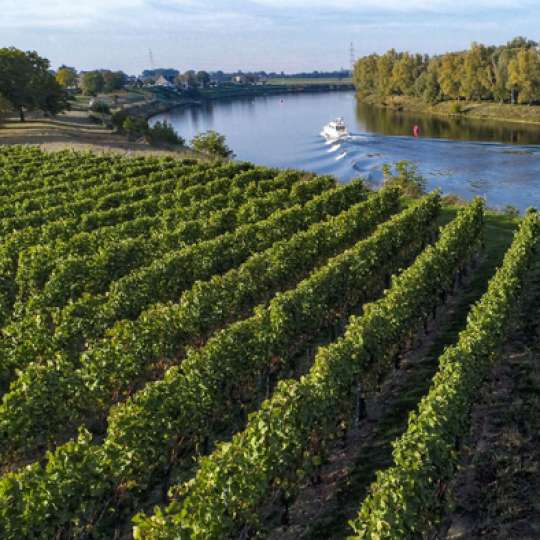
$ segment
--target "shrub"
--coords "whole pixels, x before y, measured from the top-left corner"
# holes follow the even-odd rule
[[[464,206],[468,204],[468,201],[456,194],[447,194],[442,197],[441,201],[444,206]]]
[[[511,205],[506,205],[503,210],[503,213],[507,216],[511,218],[515,218],[519,217],[519,210],[515,207]]]
[[[183,145],[185,142],[183,138],[176,133],[172,125],[165,121],[162,122],[158,121],[154,126],[148,129],[146,136],[147,141],[151,144],[161,144],[163,143],[175,145]]]
[[[122,130],[128,137],[128,139],[133,140],[146,135],[148,131],[148,124],[146,119],[139,117],[127,116],[122,124]]]
[[[418,173],[417,166],[409,161],[403,160],[394,164],[395,173],[392,173],[392,166],[388,164],[383,164],[383,172],[385,185],[389,185],[397,187],[401,190],[403,194],[412,197],[418,197],[424,194],[426,189],[426,179]]]
[[[90,107],[90,111],[103,114],[110,114],[111,112],[108,104],[102,101],[94,101]]]
[[[111,120],[114,127],[118,129],[118,131],[122,132],[123,130],[123,124],[126,119],[128,116],[127,112],[124,110],[119,110],[112,114],[112,116]]]
[[[191,144],[194,150],[210,156],[217,159],[231,159],[235,157],[235,155],[231,149],[227,145],[225,141],[225,136],[218,133],[212,130],[210,130],[194,137]]]
[[[460,103],[458,102],[452,102],[450,106],[450,113],[453,114],[461,114],[463,111],[463,109]]]
[[[4,121],[7,116],[13,112],[13,109],[11,103],[6,99],[2,96],[0,94],[0,124]]]

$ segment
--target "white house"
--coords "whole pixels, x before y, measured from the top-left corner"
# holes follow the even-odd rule
[[[237,74],[239,75],[235,75],[232,77],[232,81],[237,84],[246,84],[248,83],[248,79],[245,75],[241,74]]]
[[[169,81],[162,75],[160,75],[153,85],[157,86],[169,88],[174,88],[174,84]]]

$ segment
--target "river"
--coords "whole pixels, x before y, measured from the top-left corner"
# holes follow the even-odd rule
[[[439,118],[385,110],[358,103],[353,92],[328,92],[249,98],[210,102],[200,106],[178,109],[153,117],[151,122],[167,119],[188,142],[196,133],[212,129],[225,135],[228,144],[239,159],[270,166],[298,168],[323,174],[332,174],[342,181],[364,176],[374,187],[382,182],[382,164],[407,159],[417,164],[430,189],[438,187],[445,193],[451,193],[469,199],[477,195],[485,197],[490,207],[499,208],[511,205],[521,210],[533,205],[540,206],[540,127],[480,120]],[[337,116],[344,117],[351,136],[341,142],[329,144],[320,134],[322,127]],[[420,126],[420,138],[411,137],[413,124]]]

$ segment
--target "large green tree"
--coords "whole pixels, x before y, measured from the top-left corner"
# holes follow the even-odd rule
[[[508,82],[508,66],[512,56],[511,51],[506,48],[499,48],[491,53],[489,60],[484,70],[484,78],[487,89],[488,88],[491,98],[502,103],[509,97]]]
[[[126,74],[121,71],[112,71],[106,70],[102,72],[103,82],[103,91],[109,93],[123,88],[126,82],[127,78]]]
[[[377,93],[383,96],[394,94],[393,78],[392,77],[394,66],[398,60],[398,54],[393,48],[383,55],[378,57],[377,64],[377,78],[376,83]]]
[[[427,65],[425,71],[423,71],[416,77],[413,90],[415,95],[421,98],[428,103],[435,103],[441,99],[441,90],[438,79],[438,75],[439,63],[437,59],[432,59]]]
[[[57,70],[55,78],[58,83],[64,88],[70,88],[76,86],[77,82],[77,72],[74,68],[63,65]]]
[[[412,95],[415,81],[415,72],[416,62],[414,57],[408,53],[403,53],[394,64],[392,70],[392,88],[398,93],[405,95]]]
[[[95,96],[104,89],[105,83],[103,75],[100,71],[88,71],[83,74],[81,80],[81,88],[84,95]]]
[[[217,159],[230,159],[234,158],[234,152],[226,145],[225,136],[220,134],[212,130],[208,131],[197,135],[192,140],[192,146],[194,150],[210,156]]]
[[[189,70],[184,73],[178,76],[178,79],[182,82],[186,83],[189,87],[194,88],[197,86],[197,81],[196,72],[193,70]]]
[[[459,99],[462,94],[461,91],[461,75],[463,63],[463,59],[462,54],[447,54],[442,57],[439,70],[438,71],[438,80],[443,96],[452,99]]]
[[[526,103],[530,104],[534,101],[540,100],[540,56],[534,48],[520,49],[516,56],[510,61],[508,69],[508,84],[511,89],[516,89],[519,103]]]
[[[48,114],[56,114],[68,108],[67,96],[63,88],[59,85],[54,76],[50,71],[50,64],[48,60],[39,56],[35,51],[24,51],[12,47],[0,49],[0,97],[18,111],[21,121],[25,121],[25,111],[40,110]]]
[[[376,93],[377,74],[378,64],[378,54],[373,54],[359,59],[354,66],[353,78],[356,88],[361,95],[370,95]]]
[[[210,76],[206,71],[202,70],[201,70],[196,73],[196,80],[198,85],[204,88],[205,87],[209,84],[210,80]]]
[[[486,69],[488,65],[488,56],[486,48],[480,44],[473,43],[470,49],[463,56],[463,60],[462,73],[460,74],[461,88],[466,98],[470,100],[475,99],[479,100],[483,97],[488,89],[487,86]]]

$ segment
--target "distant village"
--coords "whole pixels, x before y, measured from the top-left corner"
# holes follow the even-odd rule
[[[67,89],[74,91],[79,90],[88,95],[95,95],[101,92],[111,92],[125,88],[159,88],[185,92],[222,87],[243,86],[264,86],[270,81],[279,80],[284,83],[293,79],[345,79],[351,77],[351,72],[347,70],[328,72],[313,71],[313,72],[290,74],[263,71],[255,72],[240,72],[226,73],[222,71],[202,71],[189,70],[182,73],[178,70],[173,68],[161,68],[144,70],[139,76],[128,75],[121,71],[100,70],[84,71],[78,71],[74,68],[62,65],[56,72],[57,80]]]
[[[230,84],[241,85],[263,85],[268,82],[269,76],[265,73],[253,73],[245,74],[241,72],[229,74],[221,72],[216,72],[208,73],[204,71],[194,72],[189,71],[183,74],[181,74],[175,70],[147,70],[139,77],[128,77],[127,83],[136,86],[155,86],[169,88],[178,88],[184,90],[191,90],[197,88],[208,88],[217,87]]]

